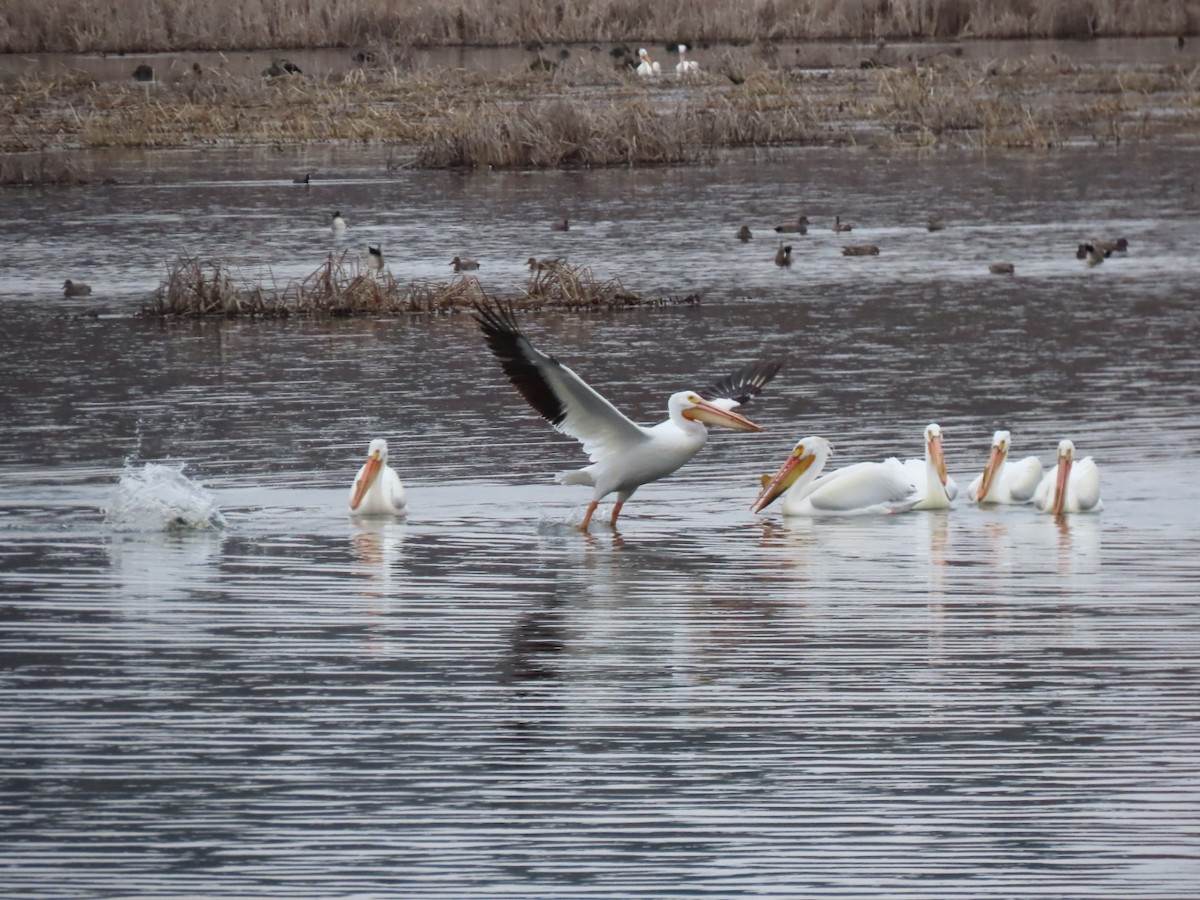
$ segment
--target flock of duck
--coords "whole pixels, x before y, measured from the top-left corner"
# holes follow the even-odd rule
[[[560,432],[579,440],[591,464],[555,475],[559,484],[591,486],[594,492],[579,527],[586,532],[600,502],[611,495],[616,496],[609,522],[614,528],[624,505],[639,487],[668,477],[693,458],[705,446],[709,425],[754,432],[764,430],[736,410],[760,392],[780,370],[780,363],[765,361],[747,365],[705,389],[675,392],[667,400],[668,419],[650,428],[636,424],[564,364],[535,347],[520,329],[511,306],[493,302],[477,304],[474,315],[488,347],[513,385],[531,407]],[[758,513],[780,498],[784,516],[835,516],[900,513],[925,509],[950,509],[959,486],[947,473],[940,426],[933,422],[924,429],[924,458],[856,463],[824,473],[834,447],[820,435],[801,439],[774,475],[765,475],[751,509]],[[1041,512],[1057,515],[1098,512],[1102,509],[1098,468],[1090,456],[1077,460],[1072,440],[1059,442],[1055,464],[1047,473],[1036,456],[1010,462],[1011,433],[996,430],[986,466],[967,488],[969,501],[979,504],[1032,504]],[[370,442],[367,458],[350,488],[350,511],[357,515],[403,515],[406,511],[405,491],[397,473],[389,466],[386,440],[376,438]]]

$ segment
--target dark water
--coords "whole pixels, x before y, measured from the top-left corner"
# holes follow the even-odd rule
[[[0,664],[0,893],[17,897],[911,896],[1192,897],[1200,877],[1200,601],[1197,459],[1200,319],[1195,150],[1163,147],[1030,155],[891,157],[870,151],[797,153],[682,170],[534,174],[386,172],[382,155],[347,149],[267,155],[166,154],[128,161],[147,183],[6,193],[0,272]],[[550,483],[582,455],[523,407],[467,319],[159,324],[130,317],[174,255],[188,250],[284,279],[313,270],[329,250],[381,242],[398,276],[447,278],[453,254],[478,256],[484,283],[501,293],[520,281],[526,256],[562,255],[643,293],[703,293],[700,306],[526,319],[528,332],[642,422],[661,418],[664,396],[764,354],[783,357],[786,369],[747,413],[769,430],[756,436],[721,432],[676,478],[644,488],[627,506],[619,530],[574,531],[589,491]],[[1105,512],[1056,521],[1024,507],[810,522],[749,513],[758,482],[805,433],[829,436],[841,462],[918,453],[927,421],[943,425],[950,468],[963,487],[983,465],[992,430],[1010,427],[1018,454],[1050,455],[1062,436],[1100,464]],[[216,495],[228,524],[211,532],[120,531],[104,521],[121,479],[147,462],[177,464]],[[344,510],[349,482],[371,437],[387,437],[412,505],[408,521],[355,523]],[[795,242],[795,266],[776,269],[769,225],[803,210],[821,227]],[[1073,257],[1076,242],[1123,234],[1131,252],[1090,270]],[[856,222],[853,241],[879,244],[879,257],[843,259],[832,215]],[[92,283],[91,298],[61,299],[63,277]],[[352,223],[341,245],[324,226],[334,207]],[[314,166],[324,177],[306,190],[289,184],[292,173]],[[1014,279],[986,273],[999,258],[1016,263]],[[743,221],[758,235],[746,246],[731,237]],[[564,213],[575,225],[563,235],[547,224]],[[931,213],[950,227],[925,232]]]

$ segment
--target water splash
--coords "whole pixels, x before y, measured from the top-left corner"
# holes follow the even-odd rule
[[[114,530],[128,532],[143,532],[164,531],[171,532],[222,529],[225,525],[225,520],[219,509],[215,496],[183,474],[184,464],[175,467],[147,462],[140,470],[128,464],[111,505],[106,511],[105,521]]]

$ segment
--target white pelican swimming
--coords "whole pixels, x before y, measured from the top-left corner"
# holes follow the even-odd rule
[[[661,72],[661,67],[659,63],[651,60],[647,50],[644,48],[639,49],[638,55],[641,61],[636,70],[638,75],[643,77],[658,76]]]
[[[1056,515],[1065,513],[1098,512],[1104,508],[1101,498],[1098,468],[1090,456],[1076,462],[1074,458],[1075,449],[1072,441],[1065,439],[1058,444],[1056,465],[1046,473],[1037,488],[1033,501],[1039,511]]]
[[[809,436],[798,442],[787,460],[773,476],[763,476],[763,487],[752,507],[753,512],[759,512],[780,496],[784,496],[782,514],[792,516],[856,515],[903,512],[913,508],[922,498],[902,462],[893,457],[881,462],[865,462],[849,465],[817,478],[833,451],[831,444],[823,437]]]
[[[977,503],[1012,504],[1023,504],[1031,501],[1043,475],[1042,464],[1036,456],[1029,456],[1015,462],[1006,461],[1011,444],[1010,431],[998,430],[994,433],[988,461],[983,472],[972,481],[968,488],[968,499]]]
[[[681,391],[668,398],[668,420],[649,428],[634,423],[566,366],[534,347],[520,330],[510,307],[477,304],[475,316],[490,348],[510,380],[530,405],[559,431],[580,441],[592,464],[581,469],[556,474],[557,483],[589,485],[595,490],[579,528],[586,530],[599,502],[609,494],[617,494],[610,521],[614,528],[624,503],[643,485],[665,478],[685,464],[703,447],[707,439],[706,423],[744,431],[762,431],[761,427],[732,410],[759,392],[780,369],[777,363],[757,363],[746,366],[704,391]]]
[[[331,215],[330,226],[331,231],[337,233],[345,231],[347,227],[347,223],[339,211],[336,211]]]
[[[925,454],[923,459],[908,459],[903,462],[909,479],[916,488],[921,498],[912,508],[917,509],[949,509],[958,492],[957,483],[948,475],[944,458],[942,432],[939,424],[931,423],[924,429]]]
[[[699,73],[699,66],[697,62],[686,59],[687,45],[683,44],[678,44],[679,61],[675,67],[676,73],[680,76]]]
[[[388,450],[386,440],[377,438],[370,442],[366,461],[359,470],[350,489],[350,511],[358,515],[403,515],[406,509],[405,491],[397,472],[387,465]]]

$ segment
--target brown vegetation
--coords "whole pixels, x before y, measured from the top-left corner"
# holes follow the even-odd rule
[[[0,16],[0,52],[94,52],[356,46],[374,43],[409,45],[511,45],[531,42],[658,41],[685,39],[696,42],[774,40],[994,37],[1078,37],[1196,33],[1200,11],[1194,0],[1049,0],[1043,3],[1026,0],[680,0],[671,4],[633,0],[446,0],[437,4],[412,0],[341,0],[338,4],[312,3],[307,0],[248,0],[236,4],[186,0],[143,0],[137,3],[97,3],[92,0],[9,0]]]
[[[404,285],[387,272],[366,272],[347,252],[330,258],[307,277],[287,284],[282,290],[235,274],[224,263],[188,257],[174,263],[155,293],[153,304],[142,309],[142,316],[167,318],[242,317],[280,318],[293,316],[336,317],[422,313],[438,314],[468,310],[488,296],[478,278],[466,276],[446,282],[417,282]],[[590,270],[556,261],[535,268],[523,289],[508,299],[519,308],[591,309],[699,302],[695,294],[680,298],[646,298],[625,289],[617,279],[597,281]]]
[[[932,47],[916,58],[880,54],[866,68],[810,68],[755,45],[714,51],[699,75],[682,82],[672,76],[643,80],[605,53],[576,54],[547,71],[522,65],[496,74],[464,69],[411,72],[400,64],[351,67],[329,74],[238,77],[220,68],[189,68],[165,81],[96,83],[73,74],[42,81],[21,79],[0,92],[0,153],[28,155],[0,159],[0,184],[65,183],[96,180],[97,175],[60,152],[83,148],[160,148],[220,144],[274,144],[320,142],[394,143],[418,165],[430,167],[547,167],[692,163],[707,160],[720,148],[887,142],[906,146],[1051,147],[1075,138],[1105,142],[1194,130],[1200,125],[1200,68],[1184,65],[1079,66],[1050,55],[978,63]]]

